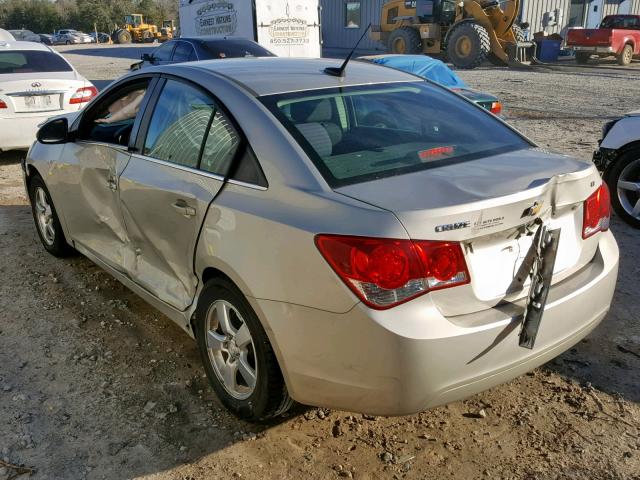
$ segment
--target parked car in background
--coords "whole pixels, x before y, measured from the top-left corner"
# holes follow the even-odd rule
[[[168,41],[157,48],[151,53],[142,55],[142,61],[131,65],[131,71],[151,66],[202,60],[247,57],[271,57],[275,55],[254,41],[238,37],[188,37]]]
[[[55,37],[55,42],[57,43],[70,45],[73,44],[82,44],[91,43],[95,40],[88,34],[71,29],[63,29],[56,32]]]
[[[359,57],[359,60],[369,61],[381,65],[401,70],[436,82],[453,90],[486,109],[497,115],[501,113],[503,108],[502,104],[498,98],[491,94],[470,89],[460,77],[443,62],[425,55],[381,54],[383,55],[376,55]]]
[[[90,35],[94,43],[106,43],[104,44],[112,43],[111,37],[109,34],[102,32],[97,32],[97,36],[96,37],[96,32],[92,32],[88,35]],[[96,40],[97,37],[97,42]]]
[[[54,36],[50,34],[38,34],[39,38],[40,38],[40,42],[46,45],[54,45]]]
[[[15,40],[20,41],[26,41],[40,43],[41,41],[40,36],[29,30],[23,29],[16,30],[8,30],[13,36]]]
[[[96,88],[76,71],[61,55],[41,43],[15,41],[0,43],[0,151],[29,148],[35,140],[38,126],[51,116],[78,111],[97,94]]]
[[[599,143],[599,147],[594,154],[594,163],[603,174],[603,178],[607,183],[612,194],[612,205],[619,216],[627,223],[636,228],[640,228],[640,110],[639,110],[608,122],[603,126],[602,137]]]
[[[35,224],[45,250],[56,256],[79,250],[167,315],[196,340],[208,379],[222,403],[242,419],[261,420],[283,414],[295,398],[299,403],[379,415],[408,414],[463,398],[527,372],[570,348],[596,327],[608,311],[616,283],[619,251],[609,226],[609,202],[606,187],[593,163],[546,152],[492,115],[441,86],[404,72],[363,62],[349,63],[344,76],[336,73],[343,60],[275,58],[190,62],[134,72],[109,85],[84,111],[50,120],[42,126],[23,166]],[[394,127],[379,128],[374,117],[387,116]]]
[[[616,56],[619,64],[624,66],[629,65],[634,57],[640,55],[640,15],[611,15],[605,17],[598,29],[569,29],[566,40],[566,46],[575,51],[577,63],[586,64],[594,56],[601,58]]]

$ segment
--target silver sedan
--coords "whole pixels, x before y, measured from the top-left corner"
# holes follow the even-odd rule
[[[378,414],[409,414],[465,397],[522,374],[565,351],[594,329],[607,313],[615,287],[619,252],[609,228],[609,193],[592,163],[545,152],[493,115],[437,85],[397,70],[353,61],[340,77],[334,60],[267,58],[202,62],[152,68],[123,77],[99,95],[84,111],[52,119],[42,127],[23,168],[37,229],[45,249],[58,257],[80,251],[177,323],[197,341],[206,373],[221,402],[240,417],[257,421],[284,413],[293,402]]]

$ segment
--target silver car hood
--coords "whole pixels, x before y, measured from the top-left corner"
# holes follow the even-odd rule
[[[591,162],[532,148],[450,165],[338,188],[337,192],[393,212],[400,220],[412,238],[462,240],[509,229],[532,220],[534,216],[548,214],[552,209],[584,201],[600,182],[598,172]],[[523,212],[537,202],[541,206],[533,216],[523,216]],[[457,228],[451,227],[459,223],[468,224]]]

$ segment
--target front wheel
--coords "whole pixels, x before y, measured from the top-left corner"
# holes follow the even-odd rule
[[[609,167],[604,176],[611,193],[611,202],[614,209],[621,219],[633,227],[640,228],[640,149],[636,149],[623,154]]]
[[[75,251],[67,242],[49,192],[44,182],[40,176],[36,175],[31,181],[29,185],[29,195],[32,209],[32,213],[38,234],[42,244],[48,252],[57,257],[64,257],[71,254]]]
[[[196,335],[201,358],[209,381],[221,402],[238,417],[250,421],[264,421],[286,412],[292,405],[280,368],[268,338],[257,316],[244,296],[231,282],[225,279],[213,279],[205,285],[201,294],[196,312]]]

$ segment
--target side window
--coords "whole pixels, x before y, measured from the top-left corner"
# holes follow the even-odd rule
[[[135,120],[145,96],[151,79],[147,78],[140,81],[129,83],[120,87],[84,113],[79,127],[78,136],[81,140],[100,142],[126,146],[128,144]]]
[[[177,42],[176,47],[173,53],[173,62],[185,62],[190,61],[190,57],[195,55],[194,49],[189,43],[180,41],[182,42]]]
[[[170,42],[163,45],[156,49],[153,53],[155,60],[160,61],[170,61],[174,46],[176,42]]]
[[[213,100],[199,90],[184,83],[168,79],[153,111],[144,146],[144,154],[158,159],[193,168],[197,168],[201,148],[210,120],[215,108]]]
[[[200,168],[205,171],[221,175],[225,175],[240,143],[239,137],[223,113],[217,110],[212,121],[206,140],[202,156]]]

